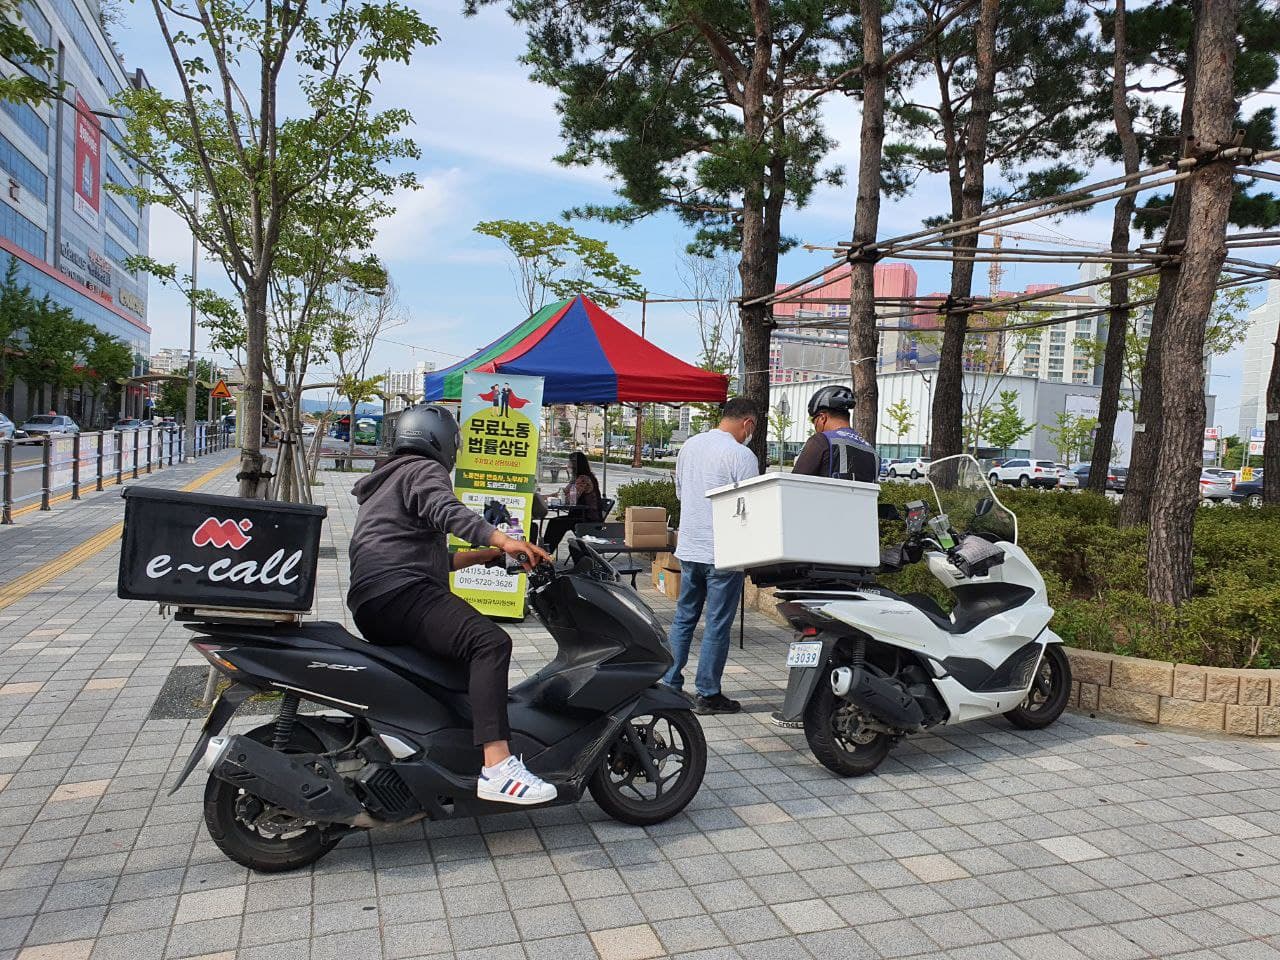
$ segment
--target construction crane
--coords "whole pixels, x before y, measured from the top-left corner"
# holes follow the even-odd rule
[[[1046,242],[1060,246],[1105,251],[1111,249],[1107,245],[1077,240],[1055,235],[1023,233],[995,229],[979,231],[993,237],[991,250],[998,253],[1002,248],[1004,238],[1029,241]],[[989,293],[993,299],[997,297],[1004,272],[1004,264],[997,259],[989,264]]]

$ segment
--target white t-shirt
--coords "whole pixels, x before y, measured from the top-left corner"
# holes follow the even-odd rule
[[[757,476],[759,472],[756,456],[745,446],[737,442],[728,432],[717,428],[691,437],[682,447],[678,456],[675,471],[675,481],[681,504],[681,516],[676,557],[682,561],[714,563],[714,556],[711,505],[705,494],[710,490]]]

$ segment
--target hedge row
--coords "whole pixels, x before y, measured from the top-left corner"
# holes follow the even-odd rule
[[[1280,509],[1249,510],[1228,505],[1198,509],[1194,534],[1196,576],[1195,595],[1178,610],[1153,603],[1146,598],[1146,527],[1119,529],[1116,524],[1118,502],[1095,494],[1002,490],[999,496],[1019,517],[1020,543],[1043,573],[1055,612],[1053,628],[1072,646],[1112,653],[1209,666],[1280,668]],[[674,525],[679,523],[679,504],[672,482],[645,480],[621,486],[618,499],[619,514],[628,505],[665,505]],[[895,590],[925,592],[948,609],[950,596],[921,564],[884,579]],[[921,495],[921,488],[885,483],[880,500],[900,505]],[[882,524],[882,537],[887,544],[902,536],[899,524]]]

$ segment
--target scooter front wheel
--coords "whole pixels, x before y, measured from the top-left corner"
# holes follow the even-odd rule
[[[807,706],[803,716],[805,736],[812,751],[822,765],[842,777],[864,776],[875,770],[887,755],[892,745],[892,739],[882,732],[862,731],[860,722],[852,705],[835,694],[830,684],[824,681],[818,687]]]
[[[1017,707],[1003,715],[1014,725],[1022,729],[1041,729],[1056,721],[1065,708],[1069,699],[1072,675],[1070,663],[1060,643],[1052,643],[1047,646],[1043,654],[1027,698]]]
[[[682,811],[696,794],[702,783],[707,763],[707,746],[698,718],[689,710],[657,710],[632,716],[607,751],[587,785],[594,801],[614,819],[629,824],[645,826],[665,821]]]

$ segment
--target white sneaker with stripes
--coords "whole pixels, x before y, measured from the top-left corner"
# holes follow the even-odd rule
[[[556,787],[544,781],[528,770],[520,758],[513,755],[494,767],[483,767],[478,780],[477,794],[480,799],[521,805],[545,803],[554,799],[557,795]]]

